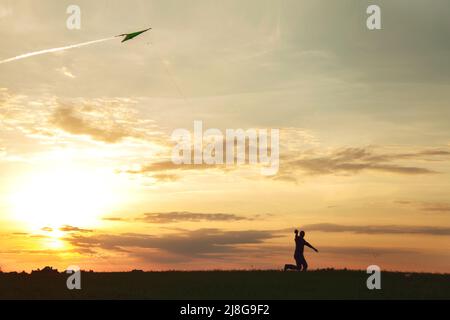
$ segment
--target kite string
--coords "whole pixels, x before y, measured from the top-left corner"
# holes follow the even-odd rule
[[[159,58],[163,66],[166,73],[170,79],[172,83],[172,84],[176,89],[179,95],[183,100],[186,106],[190,108],[190,102],[189,100],[182,89],[177,78],[174,74],[170,67],[170,63],[166,58],[165,60],[160,49],[155,40],[155,37],[153,37],[153,43]]]

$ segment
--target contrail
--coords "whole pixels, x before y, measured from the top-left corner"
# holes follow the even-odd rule
[[[81,43],[57,48],[46,49],[38,51],[27,53],[20,55],[7,59],[0,61],[0,64],[2,64],[18,60],[23,59],[34,56],[39,55],[56,52],[76,48],[93,44],[110,40],[111,40],[117,37],[111,37],[107,38]]]

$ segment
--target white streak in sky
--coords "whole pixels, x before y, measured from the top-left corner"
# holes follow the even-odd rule
[[[0,61],[0,64],[2,64],[26,58],[38,55],[57,52],[75,48],[77,48],[93,44],[110,40],[114,39],[116,37],[108,37],[110,38],[106,38],[87,42],[72,45],[61,47],[42,50],[28,53],[20,55],[7,59]]]

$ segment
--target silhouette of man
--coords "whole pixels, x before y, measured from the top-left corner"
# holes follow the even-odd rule
[[[296,245],[295,249],[294,258],[296,262],[296,265],[288,264],[286,264],[284,270],[286,271],[291,269],[301,271],[307,271],[308,265],[304,256],[304,246],[310,247],[312,249],[316,252],[318,252],[319,251],[304,239],[305,233],[304,231],[301,231],[299,235],[298,229],[294,231],[295,235],[295,243]]]

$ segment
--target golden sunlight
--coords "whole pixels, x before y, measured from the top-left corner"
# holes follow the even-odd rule
[[[44,238],[43,242],[43,246],[50,249],[55,250],[63,249],[65,246],[65,242],[61,239],[64,235],[65,233],[64,232],[57,229],[55,229],[47,233],[48,238]]]
[[[20,182],[12,193],[10,198],[11,206],[10,210],[13,219],[24,223],[32,230],[37,230],[44,227],[48,227],[56,229],[64,225],[83,226],[91,226],[99,223],[99,217],[113,206],[115,197],[111,184],[111,177],[108,173],[71,167],[64,167],[32,175]]]

